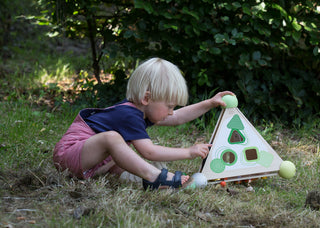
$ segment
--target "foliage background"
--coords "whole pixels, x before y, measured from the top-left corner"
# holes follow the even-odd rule
[[[279,120],[287,125],[301,126],[315,118],[319,118],[320,108],[320,60],[319,56],[320,24],[320,9],[318,3],[310,0],[298,1],[264,1],[258,0],[240,1],[223,1],[203,0],[199,1],[165,0],[154,1],[140,0],[131,1],[95,0],[42,0],[36,3],[30,0],[29,4],[34,4],[37,13],[31,12],[33,20],[37,20],[39,24],[48,26],[51,30],[50,36],[65,36],[73,40],[84,39],[90,41],[92,70],[87,68],[77,71],[82,73],[80,77],[87,78],[94,74],[99,85],[84,79],[87,84],[81,86],[86,88],[79,102],[85,102],[91,106],[104,106],[114,103],[125,96],[118,92],[124,90],[127,77],[135,66],[141,61],[154,56],[159,56],[175,63],[183,71],[189,87],[191,96],[190,103],[203,99],[218,91],[231,90],[237,94],[241,108],[253,121]],[[101,72],[112,74],[112,80],[104,84],[101,80]],[[3,1],[2,5],[14,16],[14,11],[8,1]],[[2,27],[0,32],[6,41],[6,27]]]
[[[278,118],[289,123],[293,121],[299,125],[303,119],[313,118],[313,114],[319,113],[320,70],[319,45],[320,36],[319,29],[319,11],[315,11],[317,4],[312,1],[281,1],[277,3],[271,1],[153,1],[135,1],[135,8],[124,24],[122,35],[129,42],[127,46],[129,53],[136,53],[133,49],[145,50],[144,57],[156,55],[166,58],[179,65],[185,73],[194,100],[202,97],[204,93],[208,93],[213,89],[234,91],[237,95],[247,114],[252,117],[268,119]]]

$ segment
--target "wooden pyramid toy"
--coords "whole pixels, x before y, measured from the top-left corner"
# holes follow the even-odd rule
[[[283,160],[279,156],[258,132],[237,107],[238,103],[236,97],[234,97],[235,101],[231,99],[231,103],[227,100],[223,99],[228,106],[222,110],[209,143],[212,144],[210,151],[206,159],[203,160],[202,166],[200,169],[200,173],[204,174],[209,183],[218,183],[222,181],[237,181],[253,179],[263,177],[278,175]],[[225,98],[230,95],[222,97]]]

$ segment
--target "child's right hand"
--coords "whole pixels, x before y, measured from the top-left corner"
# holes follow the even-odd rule
[[[213,146],[210,144],[196,144],[190,147],[189,148],[190,159],[193,159],[200,156],[202,159],[206,158],[209,152],[209,147]]]
[[[220,92],[218,93],[213,97],[207,100],[208,101],[210,102],[212,108],[216,107],[221,106],[225,107],[225,103],[222,99],[223,96],[228,95],[236,96],[235,94],[229,91],[223,91],[225,92]]]

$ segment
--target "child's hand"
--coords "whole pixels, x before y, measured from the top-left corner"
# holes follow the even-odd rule
[[[221,106],[225,107],[227,105],[223,102],[222,97],[226,95],[231,95],[235,96],[235,94],[229,91],[223,91],[218,93],[213,97],[207,100],[211,103],[211,104],[213,108],[218,107],[216,106]]]
[[[193,159],[199,156],[203,159],[206,158],[209,152],[209,147],[213,146],[210,144],[196,144],[194,145],[190,147],[189,146],[190,159]]]

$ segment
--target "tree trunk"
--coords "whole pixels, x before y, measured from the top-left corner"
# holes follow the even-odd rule
[[[100,85],[102,82],[100,78],[100,72],[99,59],[97,56],[96,46],[95,43],[96,27],[94,18],[87,18],[87,21],[89,36],[90,43],[91,45],[92,59],[93,63],[92,65],[94,72],[95,77]]]

